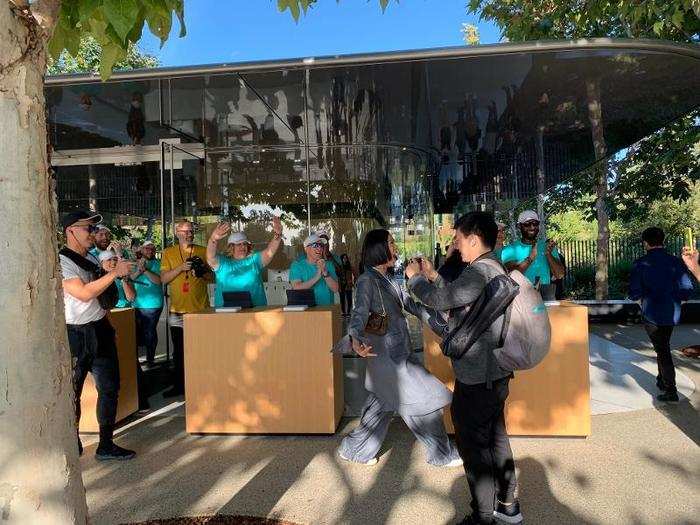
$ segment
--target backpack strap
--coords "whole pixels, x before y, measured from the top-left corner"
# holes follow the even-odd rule
[[[72,250],[66,246],[65,246],[59,251],[59,255],[62,255],[68,258],[82,269],[89,272],[94,273],[98,273],[99,267],[94,263],[85,257]]]

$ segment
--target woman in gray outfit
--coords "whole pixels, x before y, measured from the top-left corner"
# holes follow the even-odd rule
[[[355,306],[352,312],[348,330],[354,352],[367,359],[365,387],[370,393],[364,406],[359,426],[343,439],[339,451],[340,457],[346,460],[366,464],[374,464],[394,413],[398,413],[416,437],[427,448],[427,462],[437,466],[461,466],[462,462],[456,449],[450,442],[443,423],[443,408],[451,402],[451,392],[424,368],[412,350],[405,312],[409,312],[427,322],[432,312],[412,300],[388,274],[396,260],[396,248],[391,234],[385,230],[373,230],[366,235],[362,252],[362,263],[365,270],[357,281]],[[381,336],[365,330],[371,312],[388,316],[386,332]]]

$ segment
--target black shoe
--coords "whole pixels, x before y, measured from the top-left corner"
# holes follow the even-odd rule
[[[665,387],[661,378],[659,375],[657,375],[656,380],[656,384],[657,388],[663,392],[664,390],[665,392]]]
[[[657,395],[656,399],[661,402],[679,402],[679,397],[677,391],[667,391]]]
[[[83,452],[83,446],[81,441],[79,437],[78,439],[78,446],[79,456],[82,456]]]
[[[495,523],[493,520],[489,521],[485,521],[481,520],[478,516],[474,514],[470,514],[456,525],[492,525]]]
[[[519,503],[516,499],[511,505],[507,505],[499,501],[494,512],[494,517],[499,521],[510,524],[519,524],[523,522],[523,517],[520,511]]]
[[[173,387],[163,393],[163,397],[166,398],[181,396],[184,394],[184,388],[180,387],[173,386]]]
[[[136,453],[132,450],[125,449],[113,443],[111,445],[105,446],[98,446],[95,456],[96,459],[101,461],[108,460],[129,460],[135,457]]]

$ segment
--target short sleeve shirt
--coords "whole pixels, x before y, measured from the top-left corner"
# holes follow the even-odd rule
[[[107,312],[101,307],[97,298],[85,302],[74,297],[64,290],[64,304],[66,324],[81,325],[100,320]],[[59,255],[60,266],[64,281],[70,279],[79,278],[85,285],[93,280],[93,274],[81,268],[69,258],[63,255]],[[85,258],[98,266],[98,262],[92,255],[88,254]]]
[[[267,302],[262,279],[263,264],[261,251],[255,253],[243,259],[236,259],[223,255],[218,255],[218,266],[214,273],[216,277],[216,285],[215,306],[219,307],[224,305],[223,292],[249,292],[254,306],[266,306]]]
[[[307,258],[303,258],[293,262],[290,269],[289,281],[300,281],[304,282],[313,278],[317,272],[317,266],[309,262]],[[315,299],[317,305],[332,305],[335,301],[335,294],[328,286],[325,279],[321,278],[312,288],[314,293]],[[326,260],[326,269],[330,276],[337,281],[337,276],[333,264]]]
[[[533,262],[527,269],[524,274],[533,284],[538,276],[540,284],[545,285],[551,284],[551,271],[546,256],[546,240],[537,240],[537,256]],[[516,241],[504,247],[501,253],[501,260],[503,264],[510,262],[519,263],[523,261],[529,256],[532,246],[521,241]],[[559,259],[559,251],[555,248],[552,253],[553,257]]]
[[[140,275],[136,279],[132,281],[136,292],[136,297],[133,303],[134,307],[140,309],[151,309],[162,308],[163,304],[163,294],[161,285],[152,282],[145,273]],[[154,259],[147,262],[145,267],[148,271],[157,275],[160,274],[161,264],[159,260]]]
[[[209,308],[208,283],[203,279],[197,278],[192,271],[181,273],[169,283],[170,297],[170,311],[177,313],[193,313]],[[161,271],[169,271],[179,266],[190,257],[197,256],[206,262],[206,249],[202,246],[194,245],[189,249],[181,251],[179,245],[173,245],[162,252]]]

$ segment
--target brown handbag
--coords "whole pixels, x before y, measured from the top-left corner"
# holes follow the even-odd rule
[[[375,283],[379,295],[382,307],[382,313],[379,313],[370,311],[365,328],[365,333],[381,336],[386,335],[388,328],[388,315],[386,314],[382,294],[375,279]]]

